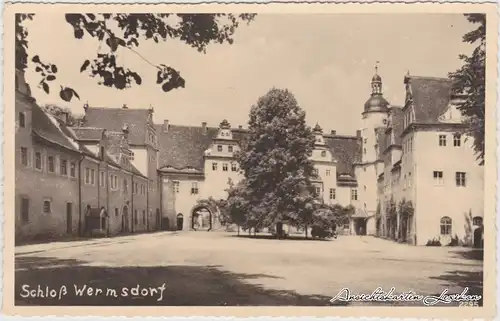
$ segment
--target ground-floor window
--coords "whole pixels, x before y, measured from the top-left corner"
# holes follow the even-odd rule
[[[444,216],[446,217],[442,217],[440,221],[440,231],[441,235],[451,235],[452,231],[452,220],[450,217]]]

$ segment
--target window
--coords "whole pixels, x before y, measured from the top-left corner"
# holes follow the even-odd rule
[[[129,160],[133,161],[134,160],[134,156],[135,156],[134,152],[130,152],[129,159]]]
[[[412,175],[410,171],[408,174],[408,187],[411,188],[412,184]]]
[[[70,165],[70,176],[74,178],[75,176],[76,178],[76,164],[73,162],[71,162]]]
[[[218,165],[215,161],[213,164],[212,162],[212,167],[213,171],[217,171],[218,167]]]
[[[134,224],[137,225],[138,223],[138,212],[136,208],[134,211]]]
[[[228,152],[233,152],[233,146],[228,146]]]
[[[21,147],[21,164],[24,166],[28,166],[28,149],[25,147]]]
[[[405,174],[404,177],[403,189],[406,189],[407,185],[407,177]]]
[[[119,209],[117,208],[115,208],[115,217],[118,217],[119,213]]]
[[[332,200],[336,199],[336,189],[334,188],[330,188],[329,193],[329,198]]]
[[[42,170],[42,161],[41,152],[36,152],[35,155],[35,168],[39,170]]]
[[[460,147],[461,145],[461,135],[459,134],[455,134],[453,138],[453,143],[454,147]]]
[[[228,171],[228,164],[226,163],[224,163],[222,168],[224,172],[225,171]]]
[[[440,234],[443,235],[451,235],[452,231],[452,221],[450,217],[444,216],[446,217],[442,217],[440,221]]]
[[[478,216],[474,217],[472,221],[473,223],[473,225],[478,226],[482,226],[483,222],[483,218]]]
[[[437,185],[443,185],[444,180],[443,179],[443,172],[441,171],[434,171],[433,174],[434,180],[434,184]]]
[[[191,193],[192,194],[198,194],[199,191],[198,188],[197,182],[192,182]]]
[[[352,189],[351,192],[351,200],[355,200],[354,201],[358,200],[358,196],[357,189]]]
[[[326,157],[326,151],[322,151],[321,154],[322,157]]]
[[[126,193],[128,190],[128,182],[125,177],[123,180],[123,189]]]
[[[104,146],[101,146],[100,149],[100,156],[103,160],[105,155],[105,150]]]
[[[315,191],[318,196],[321,194],[321,187],[317,187],[319,186],[315,187]]]
[[[105,172],[102,172],[101,170],[100,175],[100,186],[103,187],[105,186]]]
[[[363,151],[364,154],[368,153],[367,152],[366,148],[364,148]]]
[[[136,194],[138,193],[138,183],[134,183],[133,186],[133,193]]]
[[[21,197],[21,204],[20,208],[21,220],[23,223],[27,223],[29,220],[29,199],[25,197]]]
[[[231,170],[234,172],[238,171],[237,170],[237,164],[236,163],[232,163],[231,166]]]
[[[222,149],[222,145],[218,145],[217,148],[218,152],[222,152],[223,148]]]
[[[114,187],[116,189],[118,189],[117,179],[118,177],[116,174],[113,179]]]
[[[444,146],[442,147],[446,146],[446,135],[439,135],[439,146]]]
[[[46,199],[45,201],[44,199],[43,206],[43,213],[46,214],[50,214],[51,212],[51,200]]]
[[[461,186],[465,187],[466,185],[466,173],[464,172],[456,172],[456,184],[457,186]]]
[[[19,112],[19,126],[22,128],[26,127],[25,126],[25,114],[23,112]]]
[[[145,224],[146,224],[146,215],[144,210],[143,209],[142,216],[142,223]]]
[[[63,159],[60,162],[60,173],[61,175],[65,175],[66,176],[68,174],[67,169],[67,160]]]
[[[180,187],[179,189],[180,185],[180,182],[178,181],[173,181],[173,185],[174,191],[175,193],[179,193]]]
[[[318,169],[314,168],[313,170],[313,174],[314,176],[318,176],[319,174],[319,173]]]
[[[90,170],[89,168],[85,168],[85,184],[90,184]]]
[[[91,169],[90,183],[93,185],[95,184],[95,170],[93,169]]]
[[[49,156],[47,157],[48,171],[52,173],[55,172],[55,165],[54,156]]]
[[[141,184],[141,190],[143,195],[145,195],[145,188],[144,184]]]
[[[326,176],[330,176],[331,172],[328,168],[326,171]]]

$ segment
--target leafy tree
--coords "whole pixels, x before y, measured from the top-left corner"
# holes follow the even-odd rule
[[[109,50],[104,53],[96,53],[96,57],[90,58],[83,61],[80,70],[98,79],[98,84],[123,90],[135,84],[141,86],[143,71],[139,72],[118,64],[116,60],[118,48],[124,48],[135,53],[153,67],[151,75],[156,77],[156,82],[165,93],[185,85],[185,80],[176,69],[163,63],[157,64],[151,62],[136,50],[143,41],[152,41],[156,43],[173,39],[179,40],[205,54],[209,43],[234,43],[233,35],[241,22],[251,22],[256,14],[177,14],[173,13],[153,14],[94,14],[65,14],[66,21],[73,28],[75,40],[87,37],[95,38]],[[23,22],[34,19],[34,14],[16,14],[15,22],[16,42],[16,68],[23,70],[28,66],[28,31]],[[50,92],[50,83],[55,80],[58,70],[56,65],[44,62],[39,55],[35,55],[30,59],[35,65],[35,71],[40,74],[41,79],[39,85],[46,93]],[[60,86],[60,98],[69,102],[74,97],[80,98],[76,91],[70,87]]]
[[[313,165],[309,158],[311,156],[314,144],[314,137],[311,130],[305,123],[305,113],[299,106],[293,94],[286,90],[273,88],[265,95],[259,98],[256,105],[251,108],[248,133],[242,143],[241,151],[236,156],[244,176],[245,198],[252,210],[246,212],[247,220],[259,227],[269,227],[279,222],[287,222],[294,225],[304,221],[305,210],[314,197],[314,189],[311,182],[311,178],[313,174]]]
[[[227,190],[228,196],[223,208],[221,211],[223,213],[225,220],[228,224],[236,224],[238,227],[238,234],[239,236],[240,226],[245,227],[249,225],[247,221],[247,216],[246,214],[250,209],[248,201],[248,195],[246,195],[247,190],[246,185],[246,181],[242,180],[236,185],[231,184]]]
[[[50,104],[41,107],[43,110],[52,115],[56,117],[59,117],[63,114],[67,114],[67,125],[70,126],[75,126],[79,123],[78,122],[82,120],[83,116],[77,116],[73,114],[69,108],[64,108],[56,105]]]
[[[463,37],[464,42],[477,45],[470,56],[462,54],[459,57],[464,63],[462,67],[449,75],[453,82],[452,92],[455,94],[464,98],[458,101],[458,108],[467,119],[469,126],[469,134],[474,138],[474,149],[478,155],[479,164],[484,164],[484,159],[485,147],[484,143],[485,137],[485,73],[486,51],[486,15],[482,14],[465,14],[467,20],[472,23],[478,25],[476,29],[465,34]]]

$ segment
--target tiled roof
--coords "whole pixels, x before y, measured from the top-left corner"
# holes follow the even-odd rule
[[[202,171],[204,167],[204,153],[210,146],[213,138],[215,138],[218,132],[218,128],[208,127],[204,129],[200,126],[186,126],[170,125],[167,132],[163,132],[163,125],[156,125],[159,149],[159,168],[170,166],[176,169],[183,169],[188,167],[192,167]]]
[[[170,125],[167,132],[163,131],[163,125],[155,125],[157,133],[159,145],[159,169],[169,166],[177,170],[183,169],[191,167],[200,171],[204,171],[204,152],[210,147],[212,140],[217,136],[218,128],[208,127],[204,129],[200,126],[186,126]],[[332,151],[335,158],[338,162],[337,167],[338,174],[345,173],[354,175],[353,163],[361,161],[361,140],[353,136],[330,136],[326,135],[325,141]],[[247,130],[243,129],[232,129],[233,139],[239,141],[243,139]]]
[[[50,142],[54,143],[72,151],[79,152],[80,150],[79,145],[65,130],[65,126],[61,126],[58,120],[53,116],[46,113],[37,105],[33,103],[32,108],[32,129],[35,134],[44,139]]]
[[[87,127],[73,127],[70,129],[72,129],[75,134],[75,135],[79,141],[99,141],[102,139],[102,135],[104,130],[103,128]]]
[[[407,81],[409,81],[415,112],[415,121],[418,123],[438,123],[438,118],[446,109],[449,103],[451,96],[451,86],[452,84],[450,80],[445,78],[422,77],[412,76],[407,76]]]
[[[103,108],[89,107],[85,114],[85,125],[91,127],[105,128],[108,130],[117,131],[121,131],[126,123],[129,128],[129,138],[130,144],[137,145],[144,145],[146,141],[146,126],[149,120],[150,111],[145,109],[113,108]]]
[[[362,151],[362,140],[355,136],[325,136],[325,142],[330,148],[332,152],[334,157],[337,161],[337,173],[340,174],[346,173],[354,175],[354,171],[353,164],[361,161]]]
[[[390,109],[391,119],[391,125],[393,134],[395,138],[395,145],[401,146],[400,145],[402,144],[402,140],[401,135],[403,131],[403,128],[404,114],[401,107],[394,106]]]

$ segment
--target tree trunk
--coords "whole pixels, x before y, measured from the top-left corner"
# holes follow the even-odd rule
[[[308,227],[306,223],[305,228],[305,237],[307,240],[308,236]]]

